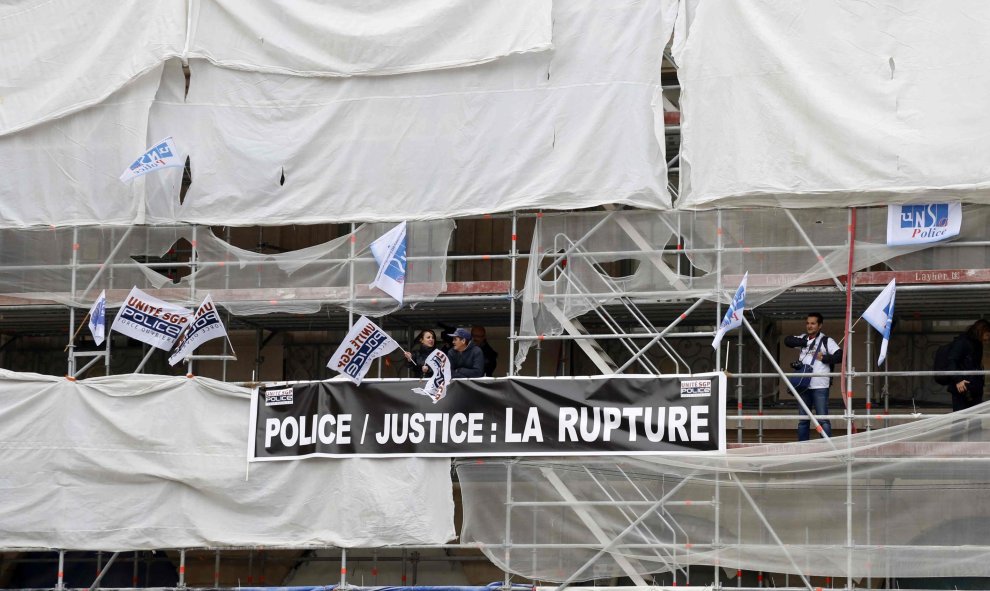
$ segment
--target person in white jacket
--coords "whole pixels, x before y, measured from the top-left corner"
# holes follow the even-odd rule
[[[822,314],[813,311],[806,316],[806,334],[786,337],[784,344],[788,347],[801,349],[796,364],[810,365],[815,373],[829,373],[833,366],[842,360],[842,351],[834,340],[821,332],[824,321]],[[827,376],[813,376],[806,390],[799,392],[807,407],[812,410],[816,416],[828,415],[828,408],[829,389],[832,379]],[[810,419],[801,419],[798,424],[798,441],[805,441],[810,439]],[[831,425],[829,419],[819,421],[825,435],[831,437]],[[799,408],[799,415],[806,416],[803,408]]]

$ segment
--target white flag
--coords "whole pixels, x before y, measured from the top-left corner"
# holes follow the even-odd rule
[[[412,388],[413,392],[431,397],[434,404],[443,398],[446,394],[448,386],[452,378],[449,359],[443,352],[438,349],[432,352],[425,360],[425,364],[432,369],[432,375],[426,379],[427,381],[423,388]]]
[[[739,327],[742,323],[742,317],[745,310],[746,289],[748,277],[747,271],[736,291],[732,301],[723,318],[716,333],[712,343],[713,348],[717,349],[725,333],[735,328]]]
[[[399,344],[380,328],[363,315],[355,324],[328,362],[327,367],[340,372],[359,385],[370,367],[372,361],[399,348]]]
[[[193,311],[155,298],[134,287],[129,294],[123,308],[118,312],[111,329],[161,349],[168,351],[189,322]]]
[[[88,328],[93,336],[95,344],[99,347],[104,342],[106,330],[106,320],[105,316],[106,306],[106,295],[104,289],[93,304],[89,312]]]
[[[877,366],[882,365],[885,361],[891,330],[894,311],[896,288],[896,279],[889,283],[861,316],[883,336]]]
[[[404,286],[406,271],[406,222],[402,222],[391,230],[373,242],[370,246],[373,255],[379,266],[378,272],[370,287],[377,287],[399,302],[403,303]]]
[[[167,137],[151,147],[134,161],[119,177],[121,182],[127,182],[135,178],[160,169],[171,167],[183,167],[185,163],[179,157],[172,137]]]
[[[179,338],[172,354],[169,358],[169,365],[173,366],[184,360],[196,350],[202,343],[218,338],[227,338],[227,333],[210,294],[208,294],[197,310],[192,322]]]

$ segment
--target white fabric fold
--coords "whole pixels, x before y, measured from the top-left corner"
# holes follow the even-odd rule
[[[153,112],[152,136],[172,135],[191,157],[192,184],[183,204],[167,195],[149,201],[149,221],[176,221],[231,225],[309,223],[352,221],[394,221],[452,217],[528,208],[574,209],[612,202],[653,209],[670,208],[663,147],[655,132],[655,95],[659,86],[662,51],[672,26],[671,2],[573,0],[554,4],[554,51],[514,55],[473,67],[402,75],[338,79],[298,77],[223,69],[202,60],[190,60],[191,84],[187,99],[160,97]]]
[[[330,2],[287,0],[196,0],[193,4],[188,57],[206,59],[225,68],[306,76],[386,75],[474,65],[516,53],[548,50],[551,46],[551,0],[337,0]]]
[[[149,2],[110,0],[45,0],[16,0],[0,4],[0,136],[79,111],[102,102],[134,79],[156,68],[167,58],[181,54],[186,31],[186,1]]]
[[[118,179],[121,171],[146,150],[149,113],[163,70],[159,66],[133,80],[107,99],[82,111],[40,124],[19,132],[0,136],[0,227],[12,227],[144,223],[145,190],[150,175],[125,184]],[[169,185],[177,196],[182,170],[177,168],[154,173],[156,185]]]
[[[984,155],[990,151],[990,121],[985,114],[985,98],[990,92],[990,73],[982,64],[990,49],[985,29],[990,17],[990,4],[976,0],[936,3],[925,0],[880,0],[873,2],[841,2],[753,0],[741,2],[684,2],[674,46],[681,86],[682,132],[679,207],[781,205],[792,207],[850,206],[951,198],[971,202],[990,202]]]

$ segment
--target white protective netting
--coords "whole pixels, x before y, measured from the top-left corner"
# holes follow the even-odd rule
[[[675,571],[696,564],[774,573],[881,578],[892,575],[905,577],[990,576],[990,548],[985,541],[990,518],[990,497],[985,492],[990,476],[990,402],[965,411],[833,440],[835,448],[825,441],[757,446],[733,450],[724,455],[636,458],[625,457],[598,461],[492,461],[458,464],[457,471],[464,501],[463,542],[480,544],[487,557],[506,571],[539,580],[560,581],[574,574],[575,580]]]
[[[990,91],[990,72],[980,66],[990,52],[990,40],[984,32],[990,16],[990,4],[979,0],[961,0],[945,3],[922,0],[835,1],[805,0],[753,0],[730,2],[695,0],[682,2],[673,46],[681,89],[682,130],[679,208],[758,206],[812,207],[886,204],[892,201],[951,199],[987,203],[990,192],[983,155],[990,150],[990,129],[983,99]]]
[[[6,548],[28,547],[79,550],[127,550],[221,546],[346,547],[444,543],[453,537],[454,504],[449,459],[310,460],[247,465],[251,390],[203,378],[126,375],[80,381],[0,370],[0,452],[4,467],[0,483],[0,544]]]
[[[114,228],[106,227],[59,228],[28,230],[0,230],[0,295],[87,307],[106,289],[110,308],[122,302],[132,286],[155,291],[166,301],[196,305],[207,294],[234,314],[246,315],[276,312],[315,313],[325,304],[336,305],[360,314],[379,316],[399,309],[399,303],[380,290],[367,288],[379,269],[368,246],[395,225],[382,223],[360,225],[355,231],[328,242],[295,251],[273,254],[257,253],[232,246],[215,235],[209,227],[174,226]],[[406,305],[432,300],[446,289],[446,254],[455,223],[450,220],[407,223]],[[182,238],[187,249],[195,242],[195,270],[177,282],[165,274],[179,275],[190,262],[148,262],[166,254]]]
[[[688,212],[623,211],[541,216],[537,221],[522,296],[520,336],[559,335],[564,331],[562,319],[574,319],[603,305],[629,298],[641,303],[683,300],[685,310],[695,297],[729,302],[744,273],[749,272],[747,308],[755,308],[793,287],[817,281],[843,284],[849,265],[849,227],[852,211],[840,208],[791,210],[775,208]],[[965,206],[959,241],[974,242],[972,246],[936,245],[886,246],[887,208],[858,208],[852,271],[859,271],[887,261],[893,268],[983,268],[987,267],[988,206]],[[612,276],[600,265],[629,260],[633,266],[627,275]],[[533,340],[521,340],[515,363],[520,366],[530,350]],[[565,254],[564,263],[550,266]],[[683,248],[677,248],[679,236]]]

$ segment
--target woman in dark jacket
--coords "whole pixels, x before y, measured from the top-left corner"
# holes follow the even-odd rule
[[[413,377],[420,378],[431,377],[432,371],[425,363],[427,358],[436,348],[436,334],[431,330],[426,329],[420,331],[417,335],[415,340],[417,344],[413,348],[412,352],[406,351],[405,356],[407,361],[407,365]]]
[[[948,356],[949,370],[964,371],[972,371],[984,369],[982,365],[983,349],[990,339],[990,321],[982,319],[977,321],[964,333],[955,338],[949,347]],[[952,378],[952,383],[946,387],[952,398],[953,411],[958,411],[982,403],[985,379],[983,375],[959,375]]]

